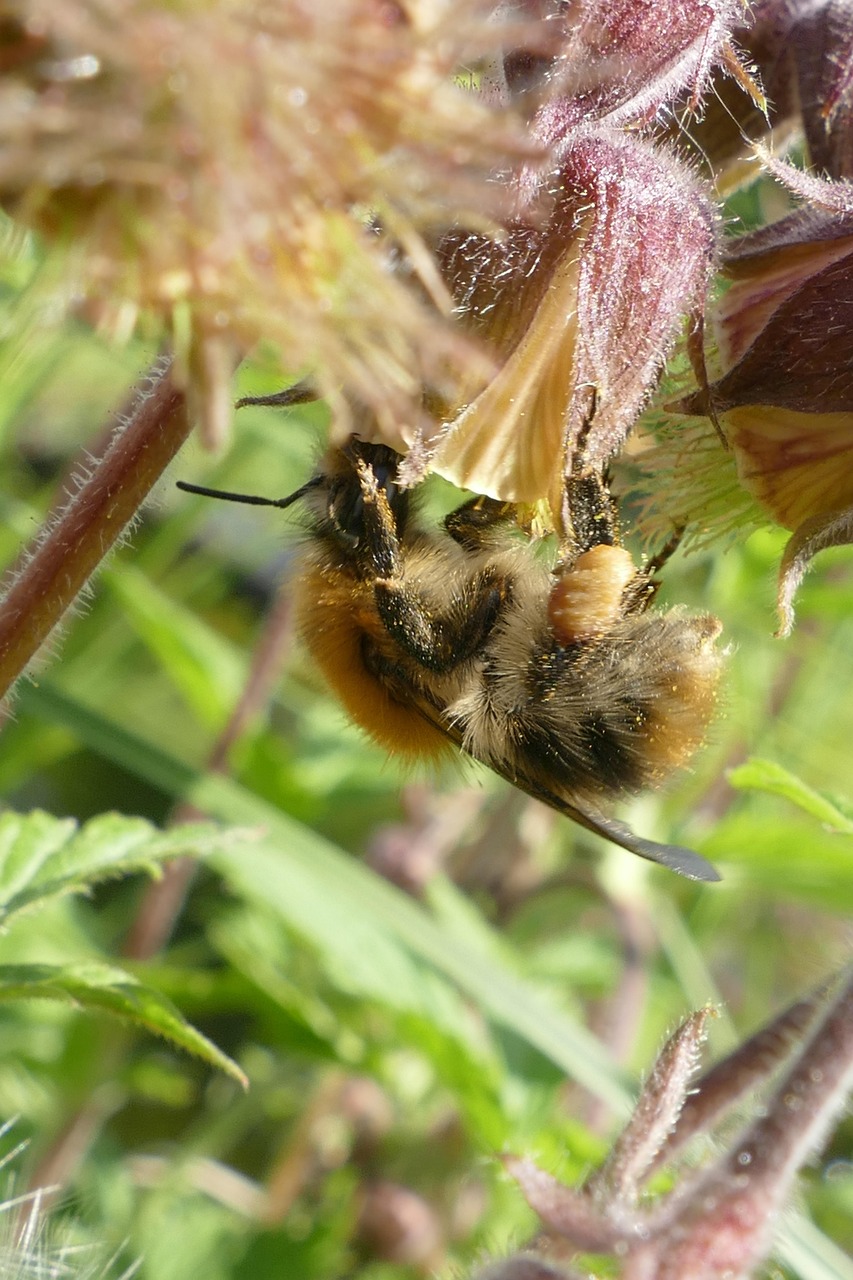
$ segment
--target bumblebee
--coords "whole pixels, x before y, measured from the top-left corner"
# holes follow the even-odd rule
[[[284,500],[252,498],[181,484],[187,491],[286,508],[301,499],[308,506],[310,535],[297,590],[297,614],[304,643],[352,719],[389,752],[406,758],[436,760],[454,747],[486,765],[524,792],[626,849],[696,880],[719,879],[711,864],[687,849],[642,839],[599,808],[657,784],[686,761],[702,740],[714,705],[721,658],[714,644],[721,625],[713,616],[649,609],[655,583],[618,543],[612,500],[600,475],[579,473],[569,480],[565,499],[573,536],[553,567],[544,562],[513,505],[477,496],[455,510],[434,530],[423,526],[413,494],[396,481],[400,456],[387,446],[353,439],[328,453],[317,475]]]

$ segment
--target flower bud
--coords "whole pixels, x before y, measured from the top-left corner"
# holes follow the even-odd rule
[[[619,448],[644,403],[685,314],[701,304],[714,254],[713,216],[704,192],[673,156],[632,138],[604,132],[580,137],[568,145],[547,189],[552,208],[546,222],[518,219],[502,240],[462,234],[445,238],[440,248],[443,271],[467,327],[491,346],[501,364],[492,380],[460,388],[457,405],[433,406],[445,424],[434,448],[433,469],[462,487],[506,501],[532,503],[546,499],[557,525],[565,480],[581,440],[586,465],[599,468]]]
[[[358,1223],[358,1232],[361,1243],[380,1259],[401,1266],[416,1268],[426,1274],[439,1267],[443,1259],[443,1235],[441,1226],[433,1210],[425,1200],[407,1187],[388,1181],[376,1181],[364,1187]]]
[[[609,124],[652,119],[666,103],[687,89],[696,104],[715,64],[724,56],[732,30],[743,18],[742,6],[735,0],[643,0],[586,0],[582,6],[572,6],[569,30],[560,68],[566,80],[567,96],[576,119],[606,119]]]

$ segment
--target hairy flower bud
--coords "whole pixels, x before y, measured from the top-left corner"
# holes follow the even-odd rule
[[[547,189],[552,209],[546,223],[518,220],[502,240],[466,235],[447,237],[440,247],[443,270],[466,326],[492,348],[501,365],[492,380],[461,388],[457,405],[437,407],[444,422],[432,456],[434,469],[457,484],[503,500],[531,503],[547,498],[557,524],[565,479],[580,439],[586,464],[601,467],[623,442],[654,383],[684,315],[701,305],[714,255],[713,217],[704,192],[673,156],[632,138],[608,132],[582,136],[568,145]]]
[[[576,120],[605,119],[610,125],[653,118],[662,107],[686,89],[697,103],[716,63],[722,59],[733,29],[744,15],[738,0],[643,0],[588,0],[581,6],[573,6],[565,48],[555,74],[564,78],[566,103]]]
[[[708,1010],[690,1016],[666,1043],[639,1097],[635,1111],[602,1166],[579,1188],[567,1187],[527,1158],[505,1157],[504,1161],[544,1228],[536,1243],[547,1259],[552,1241],[567,1242],[576,1251],[614,1254],[621,1280],[751,1280],[771,1248],[773,1231],[799,1169],[823,1141],[829,1125],[843,1108],[853,1080],[853,982],[849,971],[788,1008],[693,1083]],[[754,1121],[727,1141],[707,1165],[685,1171],[668,1195],[654,1201],[645,1194],[650,1177],[699,1133],[710,1138],[743,1097],[776,1076],[775,1085]],[[561,1272],[526,1252],[495,1266],[479,1280],[557,1280]]]

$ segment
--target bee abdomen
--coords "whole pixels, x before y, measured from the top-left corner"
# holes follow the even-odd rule
[[[646,715],[638,706],[626,706],[621,717],[618,708],[609,708],[607,713],[585,712],[577,717],[571,739],[567,740],[566,735],[531,721],[522,724],[519,737],[519,758],[525,760],[540,781],[547,781],[551,789],[567,798],[634,793],[646,782],[643,751],[643,731]]]
[[[713,644],[720,627],[716,619],[673,610],[666,614],[650,613],[625,618],[606,636],[562,644],[551,629],[541,633],[523,668],[492,660],[481,668],[481,687],[452,708],[452,718],[463,734],[466,750],[509,777],[534,779],[540,789],[569,801],[633,794],[658,783],[687,762],[704,737],[714,707],[721,656]]]

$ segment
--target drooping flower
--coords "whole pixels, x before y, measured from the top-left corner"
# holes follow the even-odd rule
[[[774,225],[735,240],[728,249],[724,268],[733,283],[713,311],[719,373],[708,387],[683,400],[678,407],[689,413],[707,413],[718,422],[735,457],[741,482],[776,522],[795,532],[783,566],[780,597],[784,629],[790,629],[792,596],[809,560],[819,549],[853,540],[853,187],[792,175],[792,180],[823,201],[803,208]]]
[[[411,449],[403,474],[412,483],[430,468],[459,484],[506,501],[544,504],[546,525],[566,527],[561,505],[566,476],[582,454],[582,465],[600,470],[620,448],[648,398],[686,316],[699,316],[716,254],[714,215],[705,188],[674,154],[624,126],[647,125],[683,92],[696,107],[716,64],[737,65],[730,34],[743,15],[740,5],[723,0],[636,3],[591,1],[567,10],[556,5],[550,19],[559,51],[537,70],[542,99],[533,114],[532,133],[551,158],[550,170],[517,169],[512,180],[517,206],[501,238],[457,230],[440,239],[436,253],[463,329],[480,339],[495,361],[495,372],[474,371],[456,384],[453,396],[428,394],[432,428],[417,430],[408,424],[390,444]],[[531,64],[520,70],[505,63],[507,93],[529,91]]]
[[[432,468],[459,485],[504,500],[530,504],[546,498],[557,526],[565,481],[582,440],[584,465],[600,469],[619,448],[643,406],[685,316],[702,305],[715,250],[714,216],[702,188],[672,155],[613,130],[571,135],[546,188],[550,214],[514,220],[503,239],[460,233],[443,239],[438,256],[465,325],[494,351],[499,366],[495,375],[459,387],[457,405],[431,404],[440,425],[430,446]]]

